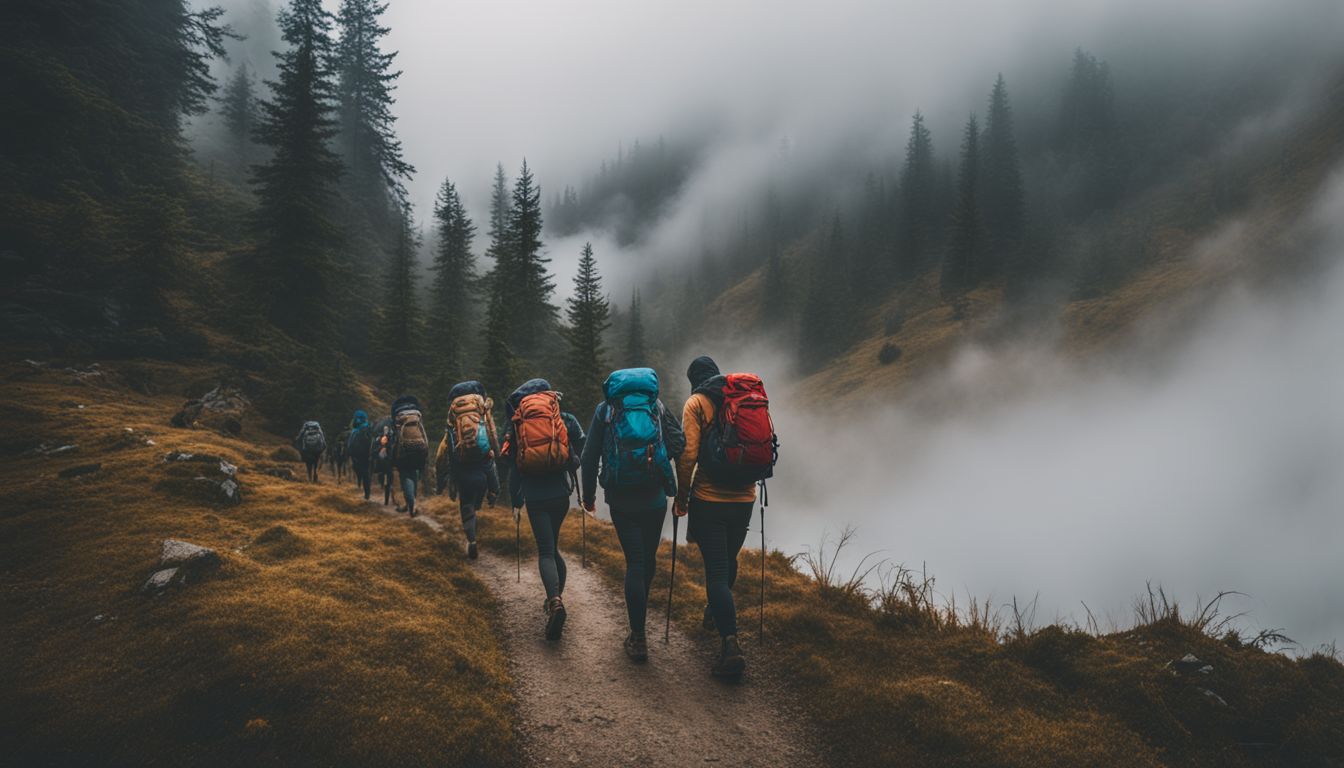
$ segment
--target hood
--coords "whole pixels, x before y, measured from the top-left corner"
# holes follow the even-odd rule
[[[450,390],[447,398],[450,403],[459,397],[470,394],[476,394],[485,397],[486,393],[482,384],[479,381],[473,380],[456,383]]]
[[[414,395],[405,394],[396,399],[392,404],[391,411],[394,415],[403,410],[409,409],[422,410],[418,400]]]
[[[363,410],[355,410],[351,423],[353,427],[360,427],[368,425],[368,418],[367,413]]]
[[[716,363],[708,356],[701,356],[693,360],[688,368],[687,374],[692,390],[696,390],[712,377],[719,375],[720,371]]]
[[[506,402],[506,417],[511,419],[514,412],[523,398],[532,394],[553,390],[547,379],[535,378],[525,382],[509,395]]]

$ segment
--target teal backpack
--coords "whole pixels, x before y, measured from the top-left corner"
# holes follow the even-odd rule
[[[662,428],[662,407],[658,399],[659,393],[657,373],[651,368],[633,368],[613,371],[604,384],[606,429],[603,450],[603,460],[599,480],[604,490],[634,488],[660,485],[669,496],[675,494],[676,487],[674,471],[664,443]]]

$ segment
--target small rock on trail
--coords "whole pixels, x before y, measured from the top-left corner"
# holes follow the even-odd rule
[[[789,695],[765,676],[751,673],[739,685],[716,680],[707,673],[716,638],[694,638],[674,629],[669,644],[662,643],[662,601],[655,599],[649,614],[650,660],[637,665],[626,658],[621,645],[629,630],[622,596],[596,573],[570,560],[564,597],[568,616],[562,640],[550,644],[542,638],[544,593],[533,560],[524,564],[522,583],[516,583],[514,561],[483,552],[477,569],[499,600],[501,618],[520,705],[521,734],[532,765],[576,764],[601,768],[620,766],[679,766],[713,764],[740,766],[815,766],[823,764],[805,721],[782,706]],[[747,647],[749,662],[762,651]]]

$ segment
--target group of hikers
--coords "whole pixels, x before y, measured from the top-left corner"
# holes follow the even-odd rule
[[[661,403],[657,373],[651,368],[618,369],[608,376],[586,434],[577,418],[562,408],[562,395],[541,377],[524,382],[505,399],[506,428],[501,438],[491,415],[494,404],[479,381],[460,382],[450,389],[447,427],[434,457],[438,491],[457,501],[469,559],[478,558],[477,514],[484,502],[493,506],[505,479],[517,525],[524,509],[536,543],[539,573],[545,590],[545,637],[553,642],[561,637],[567,616],[563,600],[567,566],[557,544],[575,490],[585,513],[596,513],[596,490],[600,484],[626,560],[624,591],[630,630],[623,644],[626,655],[634,661],[647,661],[646,623],[658,549],[671,497],[674,519],[688,517],[688,540],[697,543],[704,561],[706,589],[705,628],[720,633],[721,647],[710,673],[735,678],[745,670],[732,591],[737,575],[737,558],[745,540],[758,490],[772,474],[779,449],[763,384],[755,374],[721,374],[712,358],[696,357],[686,372],[692,389],[679,418]],[[376,474],[384,490],[384,504],[396,501],[391,477],[398,476],[405,504],[396,508],[415,517],[417,488],[429,466],[429,442],[418,399],[405,394],[394,402],[389,416],[374,424],[359,410],[339,439],[338,477],[347,458],[367,500],[371,494],[371,478]],[[305,422],[294,442],[308,467],[308,479],[315,482],[326,445],[318,422]]]

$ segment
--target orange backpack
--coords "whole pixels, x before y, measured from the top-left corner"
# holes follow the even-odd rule
[[[514,436],[513,447],[516,465],[519,471],[528,474],[537,474],[568,469],[571,456],[568,431],[564,423],[560,407],[560,393],[553,391],[543,391],[528,395],[521,400],[512,417]]]

